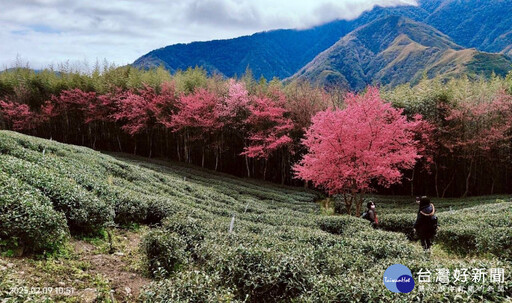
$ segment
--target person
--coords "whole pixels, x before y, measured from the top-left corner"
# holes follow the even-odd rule
[[[424,196],[420,198],[419,209],[416,220],[414,224],[414,228],[417,234],[420,239],[422,247],[427,251],[429,250],[432,245],[433,239],[437,230],[437,217],[435,214],[435,208],[428,197]]]
[[[373,201],[369,201],[367,204],[367,210],[364,216],[365,218],[371,222],[372,227],[376,228],[379,226],[378,217],[376,210],[376,206],[374,202]]]
[[[420,202],[420,200],[421,198],[418,196],[416,196],[415,201],[418,206]]]

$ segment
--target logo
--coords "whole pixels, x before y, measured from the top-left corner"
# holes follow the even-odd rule
[[[408,267],[401,264],[395,264],[388,267],[384,273],[383,282],[387,289],[395,293],[407,293],[411,292],[414,288],[415,284],[413,277],[412,279],[412,274]]]

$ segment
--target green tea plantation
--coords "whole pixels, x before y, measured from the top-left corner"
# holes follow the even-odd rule
[[[0,131],[0,302],[7,302],[215,302],[506,302],[512,300],[512,204],[510,196],[475,197],[464,199],[433,199],[440,225],[431,253],[424,252],[414,236],[412,227],[418,208],[411,197],[375,196],[381,229],[373,229],[366,220],[344,215],[330,215],[317,201],[326,198],[316,191],[287,187],[249,179],[243,179],[162,160],[150,160],[123,154],[105,154],[88,149],[23,135],[8,131]],[[392,293],[383,283],[384,271],[392,264],[403,264],[411,270],[416,287],[410,293]],[[130,275],[126,281],[136,280],[141,282],[137,289],[125,290],[117,279],[124,277],[114,273],[121,269]],[[464,269],[469,273],[466,279],[455,279],[454,274]],[[419,273],[432,273],[430,282],[420,281]],[[113,265],[100,272],[95,269],[105,263]],[[449,273],[448,279],[439,279],[442,272]],[[475,271],[486,272],[476,279]]]

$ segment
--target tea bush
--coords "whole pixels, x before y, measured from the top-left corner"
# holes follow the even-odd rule
[[[213,272],[218,272],[225,286],[235,287],[236,298],[253,302],[275,302],[296,297],[305,290],[312,287],[311,280],[316,272],[314,261],[314,254],[312,248],[297,250],[292,254],[290,251],[256,245],[245,246],[239,245],[234,247],[226,246],[215,248],[218,252],[210,262],[210,268],[214,269]]]
[[[323,217],[319,218],[318,223],[321,230],[334,234],[339,234],[337,235],[345,234],[351,231],[360,230],[358,229],[369,230],[370,225],[369,221],[359,218],[343,215],[345,216],[333,216]]]
[[[152,282],[141,294],[140,299],[144,302],[175,302],[184,303],[207,302],[227,302],[231,303],[244,302],[243,300],[236,300],[232,290],[221,286],[221,280],[219,276],[214,274],[210,274],[200,271],[192,270],[180,272],[173,276],[169,279]]]
[[[46,251],[52,251],[60,247],[67,238],[69,232],[66,223],[65,216],[61,213],[54,210],[50,201],[37,190],[29,186],[14,178],[7,176],[4,172],[0,171],[0,239],[5,243],[6,249],[21,249],[23,253],[40,253]]]
[[[141,248],[145,257],[146,268],[151,276],[159,278],[168,276],[169,274],[178,270],[179,268],[188,263],[189,254],[186,250],[186,243],[177,233],[169,233],[161,229],[153,229],[146,235],[141,243]]]
[[[320,195],[309,190],[280,186],[261,181],[242,179],[178,163],[150,160],[123,154],[106,155],[86,149],[0,130],[0,181],[7,185],[0,188],[0,205],[7,211],[0,213],[0,231],[4,245],[7,238],[17,237],[17,242],[42,250],[51,249],[51,243],[65,240],[66,223],[74,234],[114,223],[123,226],[135,223],[152,225],[139,246],[144,256],[145,270],[156,280],[144,289],[139,300],[147,302],[430,302],[481,301],[500,302],[512,299],[512,269],[510,263],[510,233],[511,211],[509,197],[495,197],[434,200],[441,227],[435,242],[433,256],[425,254],[419,245],[413,242],[412,225],[416,217],[417,206],[410,197],[370,197],[376,201],[382,229],[374,229],[363,219],[346,216],[324,216],[315,201]],[[414,289],[410,294],[393,294],[382,283],[384,269],[395,263],[405,264],[415,275],[421,268],[505,268],[504,292],[489,292],[482,288],[468,294]],[[17,221],[19,209],[24,211],[24,221]],[[474,281],[468,281],[464,286],[479,286]],[[472,258],[462,258],[456,254],[470,254]],[[486,281],[483,286],[493,286]]]
[[[512,260],[512,203],[508,202],[502,202],[496,204],[472,207],[457,211],[440,213],[446,217],[446,225],[441,228],[437,235],[438,241],[442,243],[451,251],[461,254],[482,254],[489,253]]]
[[[379,222],[380,228],[385,229],[383,230],[398,232],[402,233],[406,235],[408,239],[413,240],[417,239],[416,235],[414,231],[413,225],[416,219],[416,213],[412,213],[408,214],[388,214],[381,216]],[[443,217],[438,215],[439,225],[443,225]]]
[[[486,254],[490,253],[503,258],[509,258],[512,254],[512,232],[510,232],[512,225],[512,203],[499,199],[494,199],[490,198],[484,205],[473,206],[461,209],[438,211],[436,212],[439,222],[440,227],[435,238],[435,242],[440,243],[447,249],[454,253],[462,255],[471,255]],[[404,233],[409,239],[413,240],[417,239],[413,229],[413,224],[416,218],[416,213],[403,213],[395,214],[385,213],[380,216],[380,227],[385,230]],[[448,203],[445,201],[438,203],[435,200],[436,210],[440,210],[438,206]],[[473,205],[472,203],[464,202],[468,205]]]
[[[61,177],[50,170],[35,165],[29,162],[5,155],[0,155],[0,169],[40,190],[46,196],[50,199],[53,204],[55,210],[63,212],[66,216],[70,230],[73,232],[83,232],[88,233],[97,231],[102,227],[113,219],[113,209],[103,201],[85,190],[71,180]]]

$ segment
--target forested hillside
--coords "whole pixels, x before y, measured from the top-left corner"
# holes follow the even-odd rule
[[[24,69],[17,69],[0,74],[0,107],[2,127],[64,142],[88,146],[94,149],[133,153],[150,157],[161,156],[240,176],[248,176],[291,185],[304,185],[303,181],[297,178],[292,167],[308,152],[302,141],[314,115],[327,110],[345,110],[346,91],[338,89],[327,90],[304,83],[292,83],[284,85],[278,81],[267,82],[254,80],[250,74],[238,79],[227,80],[217,77],[209,77],[203,69],[192,69],[172,75],[162,69],[143,71],[129,67],[107,69],[90,74],[45,71],[37,73]],[[407,194],[422,193],[437,196],[477,195],[510,192],[511,184],[510,106],[512,106],[511,79],[494,76],[489,80],[454,79],[447,82],[441,78],[423,79],[415,87],[405,84],[392,89],[380,89],[379,94],[384,101],[391,102],[394,108],[402,109],[408,119],[413,119],[418,115],[431,126],[432,133],[423,133],[426,129],[414,131],[418,139],[418,150],[426,150],[413,169],[404,170],[401,184],[379,189],[383,192]]]
[[[418,1],[418,6],[375,7],[353,20],[338,20],[306,30],[277,30],[231,39],[172,45],[152,51],[136,60],[133,65],[137,67],[148,68],[162,65],[171,72],[197,66],[202,67],[210,74],[218,74],[228,77],[244,74],[248,67],[252,70],[256,78],[260,77],[285,79],[312,65],[323,68],[309,77],[316,81],[326,82],[330,84],[349,83],[350,87],[360,89],[369,84],[384,84],[395,85],[401,83],[408,77],[413,76],[417,79],[425,72],[430,78],[440,74],[450,78],[466,71],[473,77],[488,76],[493,72],[502,75],[511,69],[510,54],[512,47],[511,18],[512,1],[465,1],[451,0],[433,1]],[[365,62],[361,68],[361,60],[368,61],[353,54],[341,52],[329,59],[329,63],[318,66],[319,54],[343,41],[350,40],[355,36],[364,41],[380,35],[382,28],[367,26],[376,20],[391,16],[408,18],[419,23],[417,27],[411,29],[411,35],[416,37],[425,34],[424,28],[430,26],[439,31],[460,47],[454,47],[450,53],[445,54],[446,49],[432,49],[413,38],[411,42],[419,42],[419,46],[410,42],[398,41],[377,64]],[[339,71],[332,72],[332,66],[345,66],[348,70],[355,69],[354,73]],[[398,36],[402,28],[388,28],[392,35]],[[361,45],[351,45],[361,52]],[[385,70],[381,73],[376,73],[384,66]],[[416,71],[416,75],[410,73],[411,69]],[[403,71],[406,64],[408,72]],[[372,58],[379,54],[373,53]]]

